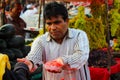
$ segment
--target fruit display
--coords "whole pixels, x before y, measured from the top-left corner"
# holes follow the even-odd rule
[[[10,24],[6,24],[0,27],[0,39],[5,39],[13,37],[14,33],[15,35],[15,30],[14,25]]]
[[[16,62],[17,57],[18,58],[22,58],[25,57],[28,53],[30,49],[30,47],[26,46],[25,43],[25,38],[23,36],[19,35],[15,35],[15,32],[14,25],[10,24],[6,24],[0,27],[0,53],[5,54],[7,54],[9,58],[12,68],[12,70]]]
[[[14,48],[20,48],[24,46],[25,42],[25,41],[24,37],[23,37],[19,35],[16,35],[11,38],[9,39],[6,39],[7,43],[7,45],[10,49],[11,47]]]
[[[0,40],[0,50],[6,49],[7,48],[7,44],[5,40],[1,39]]]

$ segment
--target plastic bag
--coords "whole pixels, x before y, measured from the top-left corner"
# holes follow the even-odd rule
[[[61,72],[63,64],[56,60],[51,60],[53,61],[46,62],[44,65],[45,69],[52,72],[57,73],[57,72]]]
[[[43,65],[43,80],[51,80],[49,79],[54,80],[77,80],[76,77],[76,70],[63,70],[59,73],[49,72],[45,67],[47,66]],[[54,68],[55,70],[56,67],[49,66],[51,67],[48,67],[53,69]]]

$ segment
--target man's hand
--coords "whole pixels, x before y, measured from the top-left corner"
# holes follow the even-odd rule
[[[26,64],[28,67],[30,72],[34,72],[33,71],[34,64],[29,60],[25,58],[20,58],[22,59],[17,59],[18,62],[22,62]]]
[[[59,58],[51,61],[46,62],[44,65],[45,69],[50,72],[56,73],[60,73],[62,70],[62,66],[64,65],[62,60],[63,59]]]

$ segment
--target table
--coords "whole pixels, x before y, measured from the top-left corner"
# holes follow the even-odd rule
[[[24,31],[27,33],[29,33],[29,37],[32,37],[32,38],[36,37],[39,33],[39,29],[38,28],[30,27],[28,28],[24,28]],[[31,36],[31,35],[32,35],[33,36]]]

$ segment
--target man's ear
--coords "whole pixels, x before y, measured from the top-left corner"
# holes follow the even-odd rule
[[[46,25],[45,28],[48,32],[48,27],[50,26]]]
[[[69,19],[68,17],[65,21],[65,22],[69,23]]]

